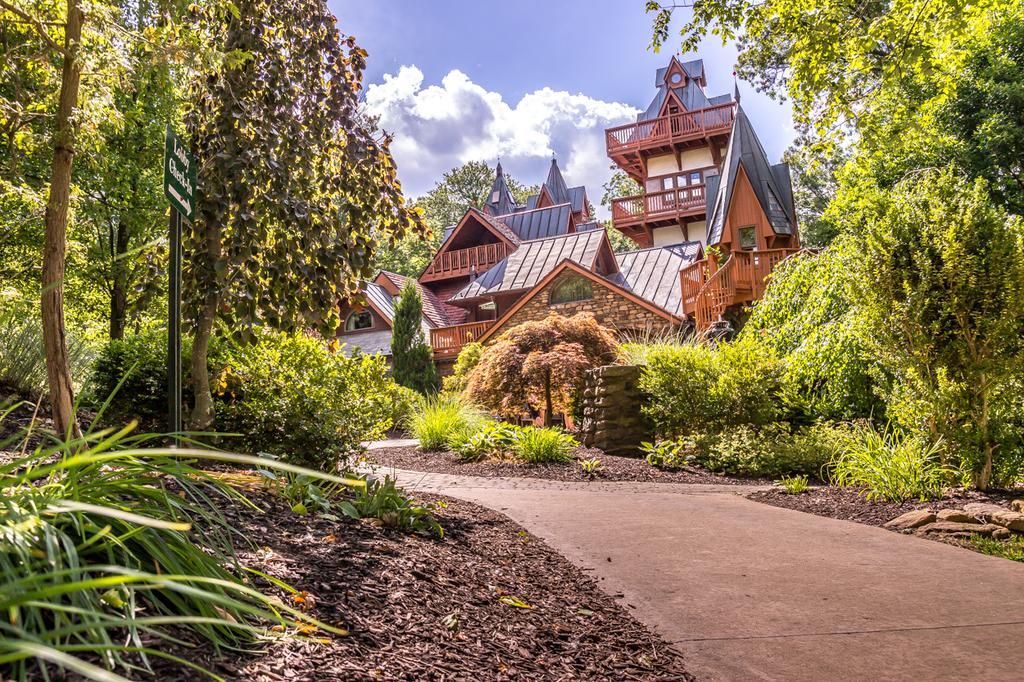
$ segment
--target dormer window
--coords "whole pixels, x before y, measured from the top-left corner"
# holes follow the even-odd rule
[[[350,332],[373,328],[373,318],[370,310],[354,311],[347,318],[345,324],[345,331]]]
[[[491,203],[498,203],[500,196],[500,192],[498,191],[494,191],[491,196],[490,204]]]

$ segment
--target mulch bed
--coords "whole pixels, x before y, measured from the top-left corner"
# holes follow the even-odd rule
[[[907,512],[918,509],[930,509],[936,511],[943,509],[962,508],[964,504],[975,502],[990,502],[1008,507],[1011,500],[1024,496],[1024,492],[992,491],[985,493],[968,490],[953,491],[941,499],[923,502],[915,500],[901,502],[869,501],[855,488],[824,486],[810,489],[804,493],[793,495],[778,489],[750,493],[747,498],[763,503],[832,518],[879,526]]]
[[[452,452],[422,452],[415,446],[373,449],[365,457],[367,461],[381,466],[425,472],[488,477],[524,477],[568,481],[624,481],[745,485],[771,483],[767,480],[734,478],[720,475],[698,468],[663,470],[650,465],[641,458],[610,455],[598,449],[580,447],[575,450],[573,462],[536,464],[502,460],[486,460],[481,462],[461,463]],[[601,468],[593,476],[584,472],[578,461],[597,457],[601,462]]]
[[[266,515],[235,508],[226,512],[260,547],[242,556],[246,563],[309,593],[314,606],[310,614],[326,622],[343,626],[351,634],[333,638],[329,644],[289,641],[271,643],[265,653],[216,659],[209,650],[188,651],[188,658],[229,679],[282,680],[693,680],[683,669],[680,655],[597,587],[594,581],[553,550],[502,515],[466,502],[423,495],[418,499],[444,502],[437,515],[447,533],[443,540],[405,534],[363,522],[294,515],[281,501],[262,495],[255,499],[269,511]],[[157,680],[194,680],[196,674],[160,663]],[[522,608],[501,603],[501,596],[515,597],[533,608]]]

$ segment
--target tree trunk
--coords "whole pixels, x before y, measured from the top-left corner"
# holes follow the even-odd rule
[[[194,395],[194,406],[190,421],[190,428],[195,431],[209,431],[214,424],[214,413],[208,368],[208,353],[211,336],[219,302],[217,294],[211,293],[207,297],[198,321],[192,347],[191,362],[191,379]]]
[[[985,459],[980,470],[976,468],[973,475],[973,482],[976,488],[983,491],[988,489],[991,483],[993,468],[993,445],[991,441],[989,430],[989,412],[988,389],[985,383],[987,377],[982,376],[982,386],[980,398],[980,412],[978,422],[981,433],[981,444],[985,454]]]
[[[552,426],[553,420],[553,407],[552,400],[551,377],[550,371],[548,371],[545,376],[544,386],[545,398],[545,409],[542,423],[544,427],[548,427]]]
[[[42,286],[41,305],[42,327],[49,391],[55,428],[60,435],[81,436],[74,411],[73,389],[66,340],[63,300],[68,212],[76,126],[72,117],[77,106],[81,73],[81,65],[78,59],[84,15],[77,0],[68,0],[61,87],[57,112],[51,180],[48,200],[45,212],[45,238],[42,271]]]
[[[127,309],[128,269],[123,259],[128,250],[130,232],[124,224],[119,222],[112,247],[113,257],[111,273],[112,279],[110,306],[109,335],[110,339],[122,339],[125,331]]]

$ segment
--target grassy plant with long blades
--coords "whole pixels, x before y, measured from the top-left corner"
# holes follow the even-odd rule
[[[168,651],[207,642],[217,650],[250,649],[269,637],[313,630],[337,631],[250,585],[258,577],[286,592],[296,592],[286,584],[245,568],[234,551],[240,537],[218,510],[228,505],[251,504],[232,487],[194,466],[197,459],[269,467],[340,483],[350,483],[346,479],[249,456],[209,451],[140,448],[151,436],[130,436],[130,428],[94,433],[77,440],[39,447],[31,454],[0,465],[0,675],[24,680],[35,668],[44,674],[53,665],[96,680],[122,679],[113,670],[132,672],[150,667],[154,657],[165,658],[196,669],[196,665]]]

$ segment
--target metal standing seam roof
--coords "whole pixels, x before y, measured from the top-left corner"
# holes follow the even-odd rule
[[[683,317],[679,272],[686,266],[696,261],[703,251],[700,242],[691,241],[669,246],[658,247],[616,254],[622,278],[618,283],[639,297],[678,317]]]
[[[372,282],[366,282],[363,289],[365,295],[368,300],[388,322],[393,322],[395,314],[393,300],[390,294],[381,286]]]
[[[568,258],[586,269],[592,270],[605,235],[600,231],[590,230],[530,241],[523,242],[518,249],[451,297],[450,301],[466,300],[499,293],[523,290],[532,288],[562,261]]]
[[[494,219],[501,222],[514,232],[522,242],[566,234],[569,230],[569,223],[573,209],[570,204],[564,203],[559,205],[498,216]]]
[[[753,190],[775,233],[788,235],[793,233],[794,213],[791,188],[781,189],[780,180],[789,177],[788,165],[779,163],[774,167],[769,163],[766,153],[741,106],[738,106],[723,165],[717,193],[708,216],[708,245],[720,243],[723,235],[724,224],[740,167],[744,168]]]

